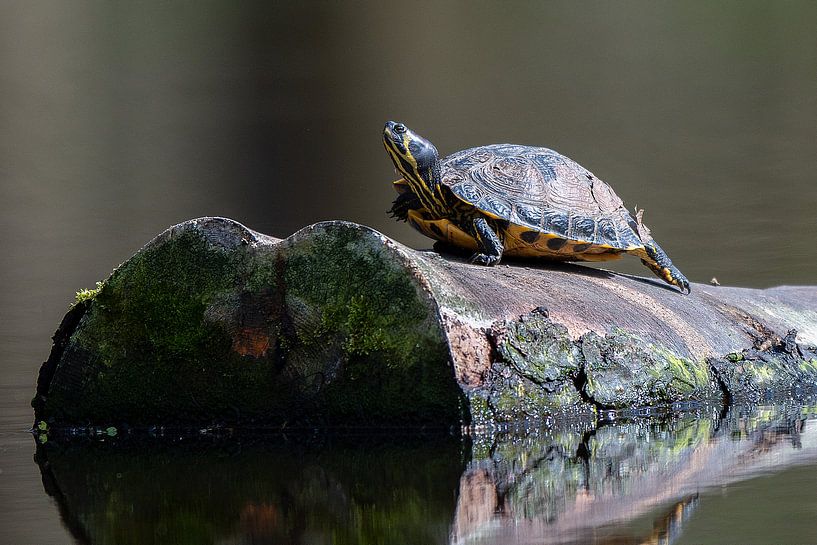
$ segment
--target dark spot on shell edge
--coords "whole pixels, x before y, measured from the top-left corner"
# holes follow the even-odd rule
[[[525,231],[520,234],[520,238],[525,242],[529,244],[534,244],[541,234],[539,231],[529,230],[530,231]],[[548,241],[548,246],[550,243]]]
[[[547,247],[552,250],[556,251],[561,249],[567,242],[567,239],[557,238],[552,238],[547,241]]]

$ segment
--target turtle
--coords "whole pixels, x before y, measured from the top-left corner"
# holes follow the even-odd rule
[[[636,256],[661,279],[687,293],[691,291],[689,282],[652,237],[642,220],[643,210],[629,211],[610,186],[573,160],[549,148],[510,144],[496,144],[464,149],[441,159],[435,146],[400,122],[388,121],[383,132],[384,146],[401,178],[393,183],[398,194],[389,213],[397,219],[405,221],[422,233],[443,243],[474,252],[468,262],[489,267],[498,264],[503,256],[538,257],[562,261],[608,261],[629,254]]]

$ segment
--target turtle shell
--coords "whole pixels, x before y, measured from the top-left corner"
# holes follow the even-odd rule
[[[442,181],[456,197],[491,218],[508,222],[505,232],[505,253],[509,255],[544,255],[574,260],[604,260],[616,258],[622,252],[630,252],[643,248],[636,223],[612,188],[576,162],[550,149],[508,144],[501,144],[468,149],[455,153],[442,160]],[[418,211],[413,218],[425,233],[441,240],[455,241],[469,236],[464,233],[451,233],[457,227],[444,220],[431,220]],[[431,222],[441,223],[436,230],[432,228]]]

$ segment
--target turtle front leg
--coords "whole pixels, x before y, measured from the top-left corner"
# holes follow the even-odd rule
[[[666,282],[679,288],[681,292],[689,294],[691,291],[689,280],[673,264],[669,257],[659,245],[652,240],[643,243],[647,259],[641,258],[642,263],[648,267],[660,278]]]
[[[484,217],[477,217],[472,220],[470,227],[467,231],[475,238],[479,249],[480,250],[469,258],[470,263],[488,266],[492,266],[498,264],[501,260],[504,247],[502,241],[496,231],[492,228]]]
[[[389,211],[390,216],[401,221],[407,221],[409,210],[415,210],[422,209],[423,206],[419,198],[412,192],[408,191],[400,194],[393,202],[391,208]]]

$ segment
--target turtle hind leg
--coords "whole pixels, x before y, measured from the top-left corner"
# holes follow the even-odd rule
[[[642,263],[648,267],[660,278],[666,282],[679,288],[681,292],[689,294],[691,290],[689,281],[672,262],[668,256],[660,246],[652,240],[650,240],[644,243],[644,251],[646,255],[640,255]]]
[[[469,260],[470,263],[491,266],[498,264],[502,257],[504,246],[502,241],[496,231],[492,228],[484,217],[478,217],[473,219],[467,231],[475,238],[479,249]]]

